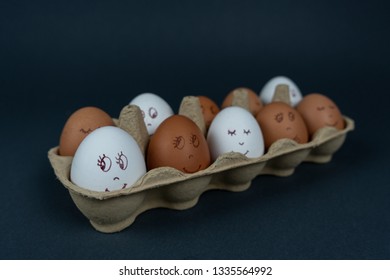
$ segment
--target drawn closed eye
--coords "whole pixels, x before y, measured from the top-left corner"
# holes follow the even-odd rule
[[[173,143],[174,148],[179,149],[179,150],[183,149],[185,144],[185,139],[181,136],[179,136],[174,138]]]
[[[127,168],[128,164],[128,160],[126,156],[124,155],[122,151],[119,154],[118,152],[118,157],[116,157],[116,162],[122,170],[125,170]]]
[[[323,106],[319,106],[321,107],[317,107],[318,112],[319,111],[322,111],[326,108]]]
[[[97,165],[98,165],[103,172],[108,172],[111,168],[112,163],[110,158],[104,154],[101,156],[99,156]]]
[[[250,129],[246,130],[245,129],[243,130],[244,134],[249,135],[251,133]]]
[[[332,105],[329,105],[330,110],[331,109],[334,109],[336,107]]]
[[[228,135],[232,135],[230,136],[236,135],[236,130],[230,131],[232,130],[228,130]]]

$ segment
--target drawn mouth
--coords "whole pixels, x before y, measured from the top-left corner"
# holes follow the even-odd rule
[[[240,144],[241,146],[244,145],[244,142],[239,142],[239,146]]]
[[[152,124],[150,123],[148,123],[147,126],[152,126]]]
[[[300,138],[296,135],[293,139],[295,142],[300,143],[301,142]]]
[[[244,153],[245,157],[249,152],[249,150],[248,150]]]
[[[327,126],[336,126],[338,123],[338,121],[335,121],[333,124],[325,123]]]
[[[187,173],[194,173],[200,170],[201,169],[201,165],[199,165],[197,170],[189,170],[184,167],[183,166],[183,171]]]
[[[125,189],[127,185],[127,183],[124,183],[123,187],[121,188],[124,189]]]

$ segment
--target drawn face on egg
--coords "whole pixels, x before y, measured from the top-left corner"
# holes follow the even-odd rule
[[[281,84],[287,85],[289,87],[290,99],[291,104],[294,108],[302,99],[302,95],[299,89],[295,83],[290,79],[286,77],[282,76],[279,76],[275,77],[270,80],[265,84],[260,92],[260,97],[263,103],[267,104],[271,103],[275,92],[276,87]]]
[[[199,101],[201,106],[202,112],[206,126],[206,129],[208,129],[212,121],[219,112],[220,110],[216,103],[212,100],[209,98],[205,96],[198,96]]]
[[[147,129],[149,135],[152,135],[160,124],[167,118],[173,115],[173,111],[167,102],[160,97],[152,93],[143,93],[134,98],[130,103],[132,105],[137,105],[141,110],[142,114],[144,118],[144,122]]]
[[[96,191],[110,191],[124,189],[132,186],[133,183],[146,172],[145,162],[142,154],[136,142],[128,133],[117,127],[104,127],[95,130],[83,140],[76,152],[71,167],[71,181],[80,187]]]
[[[256,120],[250,112],[242,108],[233,106],[234,107],[228,107],[224,109],[216,116],[211,125],[208,132],[207,139],[212,157],[213,160],[217,159],[222,154],[230,152],[237,152],[252,158],[261,156],[264,152],[264,145],[262,132]]]
[[[307,125],[310,135],[314,134],[317,130],[323,127],[328,126],[334,127],[340,130],[344,128],[344,121],[341,113],[336,104],[330,99],[324,95],[320,94],[313,93],[308,95],[304,97],[300,104],[298,104],[297,109],[300,113],[304,119]]]
[[[287,104],[280,102],[272,102],[274,103],[267,104],[259,113],[256,118],[264,134],[264,139],[266,148],[268,148],[276,141],[280,139],[287,138],[291,139],[299,143],[306,143],[308,140],[308,134],[306,126],[302,117],[299,112]]]
[[[210,154],[207,142],[201,131],[195,123],[187,117],[179,115],[173,115],[164,121],[158,128],[155,133],[151,138],[149,143],[147,155],[147,161],[148,169],[167,166],[175,168],[186,173],[193,173],[207,168],[210,164]]]
[[[257,94],[252,90],[248,88],[244,87],[240,87],[233,90],[226,96],[221,106],[221,108],[225,108],[232,105],[235,93],[236,94],[241,94],[239,95],[245,94],[247,95],[249,104],[249,109],[251,113],[255,116],[261,109],[263,105]]]

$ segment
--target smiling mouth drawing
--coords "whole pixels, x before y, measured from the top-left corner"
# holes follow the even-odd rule
[[[152,124],[150,123],[148,123],[147,126],[152,126]]]
[[[198,170],[191,171],[193,170],[188,170],[184,167],[183,166],[183,171],[187,173],[194,173],[200,170],[201,169],[201,165],[199,165],[197,169]]]
[[[123,187],[121,188],[124,189],[125,189],[127,185],[127,183],[124,183]]]
[[[239,142],[239,146],[240,144],[241,146],[244,145],[244,142]]]

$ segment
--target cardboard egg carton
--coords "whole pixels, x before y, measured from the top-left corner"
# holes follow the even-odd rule
[[[150,209],[162,207],[179,210],[187,209],[196,205],[200,196],[208,190],[218,189],[236,192],[243,191],[249,188],[253,179],[257,176],[267,174],[279,176],[288,176],[292,174],[297,166],[303,162],[325,163],[330,161],[334,153],[341,147],[345,140],[347,132],[354,130],[354,121],[344,115],[345,128],[341,131],[331,127],[325,127],[317,131],[309,143],[299,144],[289,139],[280,139],[273,144],[263,156],[256,158],[249,158],[239,153],[232,152],[222,155],[206,169],[190,174],[185,173],[170,167],[162,167],[150,170],[140,178],[132,187],[112,192],[103,192],[91,191],[77,186],[70,181],[70,170],[73,157],[58,155],[58,146],[49,150],[48,156],[57,177],[68,190],[74,202],[81,212],[87,217],[94,228],[101,232],[109,233],[121,231],[132,224],[138,215]],[[134,137],[141,149],[145,153],[149,139],[140,109],[132,104],[123,108],[118,119],[114,119],[115,123]],[[183,99],[180,107],[179,114],[190,117],[206,134],[206,130],[198,97],[188,96]],[[233,105],[248,108],[248,100],[245,94],[238,94],[233,101]],[[280,87],[278,93],[273,100],[286,100],[286,87]]]

